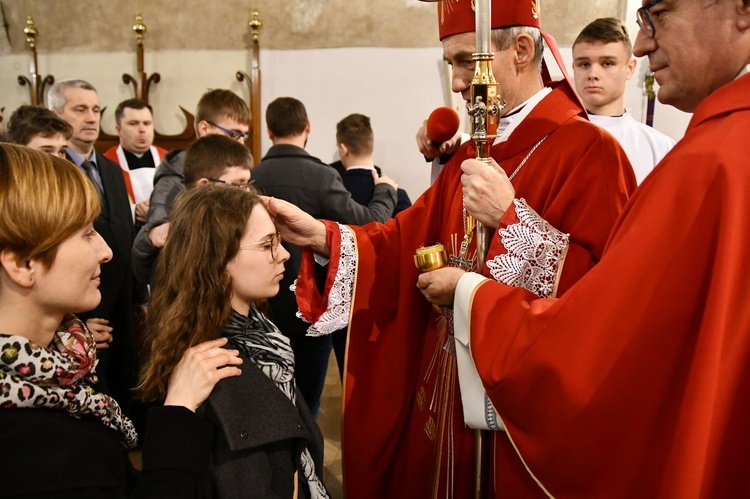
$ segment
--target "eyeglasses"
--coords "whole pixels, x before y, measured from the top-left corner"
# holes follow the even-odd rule
[[[649,39],[653,39],[655,35],[655,26],[649,10],[664,0],[653,0],[637,10],[636,14],[637,16],[636,21],[641,32]]]
[[[229,187],[236,187],[247,191],[250,190],[254,180],[250,180],[245,183],[236,183],[219,179],[207,177],[207,180],[214,183],[222,184]]]
[[[278,251],[281,241],[281,236],[279,232],[274,233],[270,239],[266,239],[258,242],[244,244],[239,246],[239,250],[246,250],[244,249],[255,250],[270,251],[272,261],[276,260],[278,256]],[[255,247],[260,245],[260,248]]]
[[[234,130],[228,129],[210,121],[206,121],[211,125],[217,128],[227,134],[231,138],[235,140],[244,142],[248,140],[250,136],[250,132],[241,132]]]

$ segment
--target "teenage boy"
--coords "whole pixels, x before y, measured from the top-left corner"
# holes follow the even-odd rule
[[[250,170],[253,165],[253,159],[248,147],[224,135],[209,134],[197,140],[186,151],[182,151],[183,161],[181,161],[181,183],[174,185],[167,202],[159,205],[163,213],[164,219],[168,220],[174,200],[179,193],[188,188],[214,183],[233,187],[246,188],[250,185]],[[140,232],[133,249],[133,262],[137,274],[149,277],[146,282],[150,282],[160,250],[163,245],[153,248],[148,258],[139,258],[138,244],[145,246],[148,240],[145,226]]]
[[[160,249],[165,243],[169,228],[168,218],[175,196],[184,188],[183,165],[186,150],[176,149],[169,152],[155,171],[154,180],[154,188],[151,194],[147,221],[137,234],[133,247],[132,256],[135,276],[141,282],[150,283],[152,276],[153,266]],[[204,94],[199,101],[195,118],[195,131],[198,138],[213,134],[224,135],[242,144],[249,138],[250,118],[250,111],[246,103],[238,96],[229,90],[215,89]]]
[[[67,149],[68,141],[72,136],[73,130],[71,126],[48,109],[36,106],[24,105],[15,110],[10,117],[8,124],[7,136],[11,142],[59,157],[65,158]]]
[[[625,151],[631,163],[638,183],[642,181],[654,167],[675,144],[674,140],[655,129],[635,120],[624,105],[624,96],[626,84],[633,76],[637,62],[632,53],[632,46],[627,29],[620,19],[612,18],[600,18],[592,22],[583,29],[573,44],[573,67],[576,89],[588,112],[591,121],[611,133],[618,141]]]

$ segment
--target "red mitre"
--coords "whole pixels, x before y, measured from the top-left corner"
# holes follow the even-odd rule
[[[540,0],[491,0],[491,28],[495,29],[516,26],[525,26],[541,28],[540,11]],[[441,41],[447,37],[457,34],[475,31],[475,0],[443,0],[438,2],[439,35]]]
[[[540,0],[491,0],[491,29],[503,28],[517,26],[527,26],[541,29]],[[439,35],[441,41],[450,36],[458,34],[476,31],[475,24],[475,6],[476,0],[420,0],[427,2],[437,2],[439,29]],[[586,116],[585,108],[574,90],[574,86],[563,63],[562,57],[556,42],[552,36],[546,33],[542,32],[543,37],[564,77],[564,82],[579,105],[582,116]],[[549,72],[545,61],[541,72],[546,86],[550,81]]]

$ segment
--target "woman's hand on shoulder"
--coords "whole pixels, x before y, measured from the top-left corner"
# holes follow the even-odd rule
[[[226,337],[205,342],[188,349],[183,355],[176,367],[171,377],[164,405],[173,406],[183,406],[194,412],[208,397],[217,383],[224,378],[241,375],[241,370],[237,366],[243,363],[238,351],[221,348],[227,341]]]

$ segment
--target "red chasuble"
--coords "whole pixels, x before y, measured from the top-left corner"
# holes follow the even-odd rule
[[[470,321],[472,353],[484,385],[530,470],[555,498],[719,498],[750,497],[750,298],[748,249],[750,245],[750,151],[747,132],[750,121],[750,74],[715,91],[698,106],[684,137],[639,188],[623,212],[599,265],[558,299],[537,299],[522,290],[487,281],[478,287],[471,302]]]
[[[357,263],[344,387],[342,458],[346,496],[359,499],[446,497],[446,490],[453,491],[453,498],[472,497],[474,431],[464,426],[454,355],[449,351],[453,341],[445,331],[446,319],[436,312],[415,287],[419,272],[412,257],[418,247],[440,242],[455,256],[464,233],[460,164],[464,159],[476,156],[472,144],[465,144],[446,166],[434,185],[411,207],[384,225],[376,224],[352,228],[356,239]],[[561,292],[599,260],[608,235],[636,182],[625,154],[611,136],[582,118],[573,92],[564,84],[547,95],[515,129],[508,141],[493,147],[492,155],[510,176],[534,147],[545,137],[512,181],[518,194],[557,228],[570,233],[571,244],[562,278]],[[301,311],[313,309],[312,319],[320,314],[325,303],[312,286],[312,255],[308,252],[303,260],[297,291]],[[335,252],[339,230],[329,225],[329,242]],[[337,273],[335,260],[329,266],[329,279]],[[523,476],[537,491],[541,490],[527,476]],[[509,474],[507,466],[497,473]],[[507,441],[503,433],[497,439]]]

